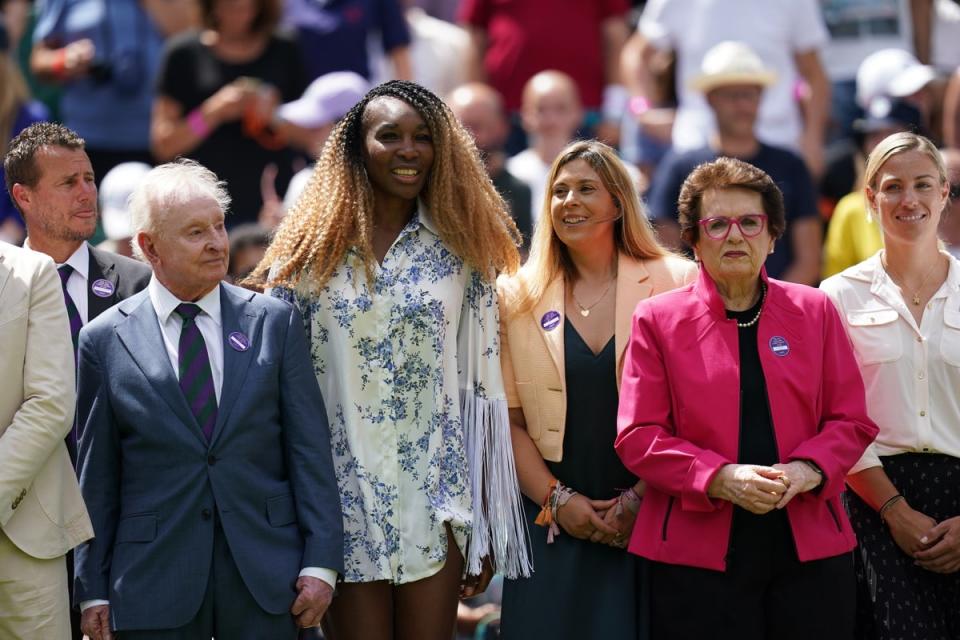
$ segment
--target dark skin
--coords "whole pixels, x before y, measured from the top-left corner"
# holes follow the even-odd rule
[[[463,578],[464,559],[447,524],[447,559],[440,571],[424,579],[402,584],[392,584],[385,580],[360,583],[340,583],[338,593],[323,621],[324,634],[333,640],[449,640],[455,629],[458,597],[470,597],[484,591],[493,574],[490,562],[485,562],[481,575]],[[379,97],[368,104],[362,117],[363,159],[373,194],[373,251],[378,263],[382,264],[391,247],[416,210],[417,200],[428,181],[434,158],[433,137],[424,119],[412,106],[397,98]]]

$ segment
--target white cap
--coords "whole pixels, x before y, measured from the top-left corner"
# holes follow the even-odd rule
[[[288,185],[288,187],[284,196],[282,205],[284,211],[289,211],[300,197],[314,171],[314,167],[310,166],[301,170],[292,177]]]
[[[690,88],[705,93],[722,86],[742,84],[768,86],[776,82],[777,76],[775,72],[765,67],[757,54],[746,43],[735,41],[724,41],[711,48],[704,56],[701,66],[701,73],[693,78],[689,84]]]
[[[874,99],[880,97],[906,97],[920,90],[937,76],[933,67],[921,64],[914,55],[902,49],[883,49],[872,54],[863,60],[858,69],[856,79],[856,101],[862,108],[867,109]]]
[[[319,77],[312,82],[299,99],[282,105],[278,110],[279,117],[298,126],[306,128],[316,128],[335,122],[344,116],[370,90],[370,84],[364,77],[352,72],[332,72]]]
[[[107,238],[111,240],[121,240],[131,237],[130,216],[127,205],[129,197],[142,179],[152,169],[149,165],[139,162],[128,162],[114,166],[104,177],[99,188],[99,195],[102,225]]]

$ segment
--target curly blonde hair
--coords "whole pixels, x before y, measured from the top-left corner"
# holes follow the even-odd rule
[[[487,176],[472,138],[438,97],[423,87],[407,81],[391,81],[375,87],[353,107],[331,133],[305,190],[279,228],[264,258],[250,276],[255,281],[270,274],[267,286],[297,287],[314,293],[328,281],[341,262],[348,247],[355,247],[363,257],[368,282],[373,282],[375,259],[372,244],[374,200],[362,153],[364,140],[363,115],[370,101],[383,97],[397,98],[412,106],[424,120],[432,135],[435,154],[428,181],[420,196],[425,203],[442,240],[452,252],[492,281],[497,272],[513,272],[518,268],[520,235],[506,205]]]

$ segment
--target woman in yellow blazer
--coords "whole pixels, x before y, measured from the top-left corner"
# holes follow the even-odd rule
[[[549,173],[547,194],[533,239],[530,259],[517,275],[498,281],[501,309],[501,360],[508,399],[514,454],[528,520],[546,527],[530,529],[535,576],[505,583],[501,627],[504,638],[581,638],[636,639],[646,637],[642,562],[625,551],[644,486],[623,467],[614,450],[620,372],[634,308],[640,300],[694,281],[697,271],[694,263],[672,255],[658,244],[626,168],[610,147],[595,141],[579,141],[568,146],[556,159]]]

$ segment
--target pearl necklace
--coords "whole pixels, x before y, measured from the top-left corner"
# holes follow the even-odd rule
[[[750,321],[743,323],[737,320],[737,326],[740,328],[748,328],[756,324],[759,319],[763,309],[763,302],[765,298],[766,290],[766,286],[764,282],[762,285],[762,290],[760,300],[760,307],[757,312],[755,316]]]

